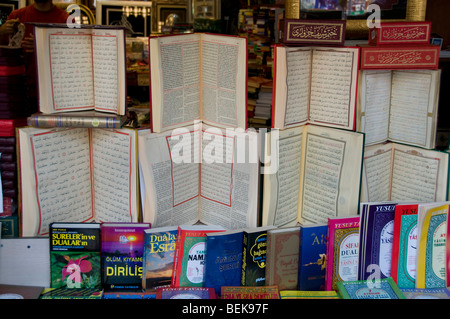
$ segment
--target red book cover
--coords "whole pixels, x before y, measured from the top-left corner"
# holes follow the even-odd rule
[[[374,45],[406,45],[404,44],[426,45],[430,43],[431,31],[431,22],[427,21],[423,21],[421,22],[395,22],[381,23],[379,28],[372,28],[369,33],[369,44]]]
[[[439,59],[440,47],[436,45],[408,46],[365,46],[361,45],[361,61],[360,70],[378,69],[438,69]]]
[[[284,44],[289,45],[307,44],[310,45],[326,45],[343,46],[345,39],[345,32],[346,20],[304,20],[286,19],[284,27],[283,40]]]

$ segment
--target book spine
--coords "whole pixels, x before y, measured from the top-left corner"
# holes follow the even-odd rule
[[[67,127],[86,128],[120,128],[124,121],[124,117],[85,117],[79,116],[37,115],[33,115],[28,118],[27,122],[29,126],[41,128]]]
[[[241,281],[241,285],[243,286],[247,286],[246,282],[247,278],[246,278],[248,251],[248,235],[245,231],[243,234],[243,244],[242,263]]]

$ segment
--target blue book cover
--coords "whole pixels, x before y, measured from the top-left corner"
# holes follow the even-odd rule
[[[146,229],[144,233],[143,272],[143,278],[142,282],[143,288],[147,291],[154,291],[155,293],[158,287],[170,286],[172,280],[174,259],[178,226],[169,226],[167,227],[161,227]]]
[[[300,235],[298,275],[298,290],[305,291],[319,291],[325,289],[325,274],[326,270],[325,265],[327,244],[326,240],[327,234],[327,224],[316,224],[312,225],[300,225]]]
[[[406,298],[391,277],[386,278],[375,280],[369,280],[347,281],[341,281],[337,283],[337,291],[341,299],[406,299]]]
[[[207,234],[206,239],[206,248],[207,252],[205,260],[205,268],[204,287],[214,288],[217,295],[220,295],[222,286],[240,286],[242,267],[243,239],[243,230],[236,230],[234,231],[220,232]]]
[[[358,264],[358,280],[391,278],[391,267],[394,227],[395,211],[396,203],[390,202],[375,202],[373,203],[362,203],[360,229],[359,263]]]

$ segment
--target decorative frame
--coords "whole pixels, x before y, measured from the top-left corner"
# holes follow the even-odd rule
[[[426,12],[427,0],[408,0],[406,6],[406,19],[395,19],[381,20],[386,22],[403,21],[424,21],[426,16]],[[366,19],[346,19],[346,34],[347,38],[363,38],[368,36],[369,29],[367,26]],[[286,0],[285,7],[286,5],[286,18],[295,19],[300,19],[300,0]]]
[[[182,15],[186,20],[182,22],[191,23],[192,21],[192,0],[182,2],[178,1],[171,2],[161,1],[157,1],[153,8],[153,12],[152,19],[153,17],[152,26],[152,33],[161,33],[161,27],[159,24],[160,22],[164,22],[169,12],[170,13],[178,13]]]
[[[96,0],[96,24],[101,25],[111,25],[111,23],[115,24],[117,20],[112,20],[117,17],[119,13],[124,11],[126,7],[136,7],[145,9],[147,12],[147,14],[142,15],[142,21],[131,21],[127,21],[133,28],[134,31],[137,26],[142,32],[141,36],[147,37],[151,35],[151,24],[153,17],[153,12],[152,1],[126,1],[104,0]],[[116,16],[112,19],[109,14]]]

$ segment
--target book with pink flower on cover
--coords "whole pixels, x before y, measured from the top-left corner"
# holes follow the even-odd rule
[[[49,240],[50,246],[50,288],[87,289],[101,289],[101,255],[100,246],[101,242],[100,233],[100,223],[51,223],[50,228]]]

